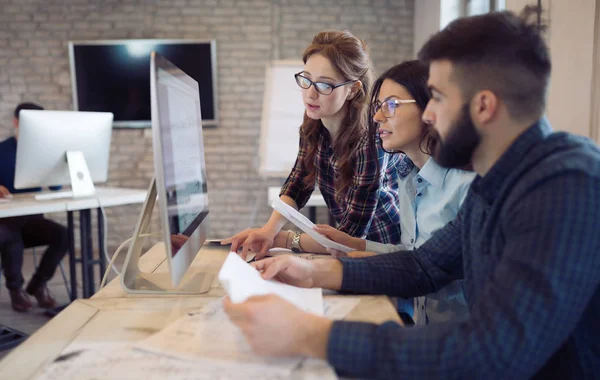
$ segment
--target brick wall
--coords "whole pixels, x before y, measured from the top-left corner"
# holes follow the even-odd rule
[[[267,220],[270,214],[265,187],[256,172],[265,65],[271,59],[299,59],[302,52],[317,32],[324,29],[348,29],[368,42],[378,72],[411,57],[413,48],[413,0],[122,0],[0,0],[0,139],[12,135],[12,112],[16,104],[23,101],[35,101],[50,109],[72,109],[71,87],[67,44],[68,40],[99,39],[167,38],[217,39],[217,50],[220,124],[217,128],[205,130],[204,136],[211,208],[211,231],[213,236],[224,237],[250,225],[259,226]],[[114,129],[108,186],[146,188],[153,173],[151,133],[149,129]],[[108,237],[111,250],[131,235],[140,209],[140,205],[108,209]],[[283,181],[271,180],[270,186]]]

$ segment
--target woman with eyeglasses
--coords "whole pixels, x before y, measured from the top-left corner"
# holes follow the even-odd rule
[[[298,210],[305,206],[317,184],[338,229],[352,236],[394,244],[400,243],[400,235],[397,192],[397,177],[403,166],[407,174],[410,169],[401,156],[388,154],[369,143],[368,131],[369,105],[368,95],[373,79],[372,66],[364,43],[347,31],[330,31],[318,33],[303,54],[304,70],[295,75],[295,79],[302,92],[305,109],[304,121],[300,129],[299,151],[295,164],[280,193],[280,199]],[[245,230],[230,238],[223,240],[222,244],[232,244],[232,252],[242,247],[241,255],[245,258],[249,249],[257,253],[257,258],[263,257],[272,246],[289,247],[296,253],[305,250],[300,240],[301,234],[287,233],[277,235],[287,221],[275,210],[267,223],[262,228]]]
[[[414,164],[409,174],[399,178],[399,197],[401,237],[401,244],[384,244],[351,236],[325,225],[317,225],[317,231],[335,241],[357,250],[348,254],[334,250],[328,250],[335,257],[360,257],[415,249],[429,239],[433,233],[455,218],[475,176],[474,172],[440,167],[434,160],[436,147],[440,142],[435,131],[421,120],[428,102],[438,102],[436,98],[432,99],[427,86],[428,68],[423,62],[414,60],[402,63],[389,69],[375,82],[371,98],[372,107],[370,113],[372,120],[369,129],[373,144],[377,144],[376,135],[386,151],[403,152]],[[468,318],[468,311],[460,283],[455,281],[437,293],[414,299],[414,320],[416,325]],[[399,299],[398,310],[412,317],[413,300]],[[308,237],[303,237],[303,242],[310,250],[323,252],[327,250]]]

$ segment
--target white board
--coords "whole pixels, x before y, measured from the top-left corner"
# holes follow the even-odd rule
[[[262,112],[260,143],[260,159],[259,174],[265,177],[277,177],[284,178],[288,176],[294,164],[298,152],[299,136],[299,129],[302,123],[305,109],[303,104],[301,90],[295,82],[294,74],[303,70],[304,66],[301,61],[272,61],[266,66],[266,81]]]

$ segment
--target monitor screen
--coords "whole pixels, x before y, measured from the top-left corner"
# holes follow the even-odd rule
[[[197,81],[159,55],[154,53],[155,89],[154,95],[156,107],[153,108],[153,126],[156,176],[159,204],[163,221],[162,225],[165,238],[170,242],[170,257],[176,262],[181,251],[185,251],[190,260],[182,258],[182,266],[187,267],[200,248],[204,240],[192,238],[199,228],[205,229],[209,210],[202,127],[201,109]]]
[[[148,74],[150,70],[150,51],[156,51],[185,72],[199,83],[202,116],[204,125],[214,125],[217,121],[215,75],[215,41],[161,40],[117,40],[115,41],[86,41],[70,43],[71,67],[75,109],[82,111],[106,111],[114,113],[115,126],[150,126],[151,115],[150,98],[150,82]]]

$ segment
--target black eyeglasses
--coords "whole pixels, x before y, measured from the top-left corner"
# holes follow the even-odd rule
[[[313,82],[308,78],[302,75],[302,72],[294,74],[296,82],[301,89],[309,89],[313,85],[318,93],[324,95],[328,95],[332,93],[334,89],[352,83],[356,82],[355,80],[351,80],[335,85],[323,82]]]
[[[403,104],[415,103],[417,101],[413,99],[406,100],[393,98],[389,98],[381,102],[377,101],[372,105],[373,111],[374,116],[380,109],[384,117],[389,118],[394,116],[396,108]]]

